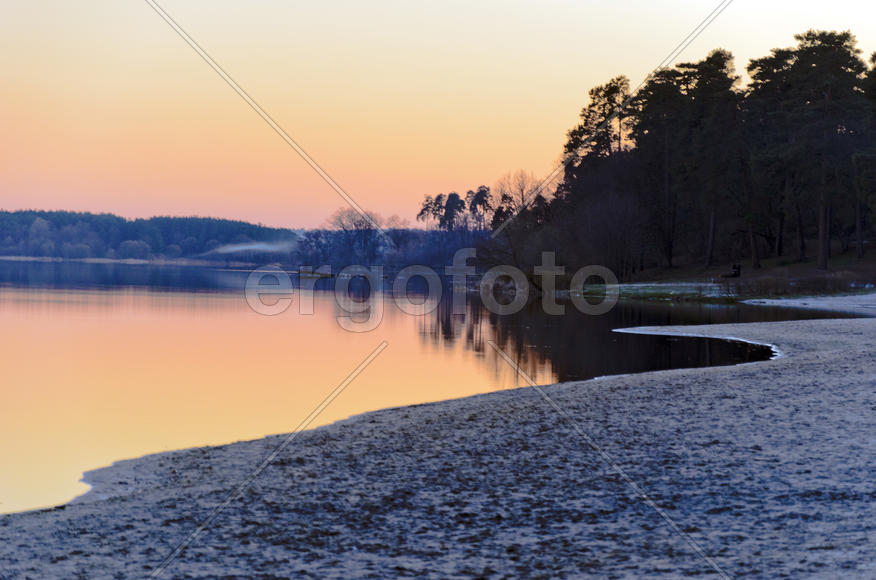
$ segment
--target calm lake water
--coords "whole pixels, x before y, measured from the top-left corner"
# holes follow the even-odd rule
[[[0,513],[60,504],[88,489],[78,481],[84,471],[148,453],[255,438],[292,430],[355,368],[384,340],[389,345],[310,426],[318,426],[371,410],[465,396],[527,384],[487,343],[494,341],[540,384],[620,373],[759,360],[770,354],[762,348],[716,340],[638,336],[611,332],[613,328],[647,325],[735,322],[816,317],[820,314],[758,307],[622,302],[606,316],[585,316],[569,306],[564,317],[544,316],[537,304],[509,318],[492,315],[476,303],[469,304],[464,315],[451,315],[448,303],[438,304],[434,312],[417,316],[404,314],[387,298],[381,324],[372,332],[350,333],[340,327],[336,318],[341,312],[332,292],[315,292],[313,315],[299,315],[297,299],[285,314],[269,317],[251,311],[239,286],[245,274],[238,272],[136,266],[0,263],[0,349],[3,359],[0,417]]]

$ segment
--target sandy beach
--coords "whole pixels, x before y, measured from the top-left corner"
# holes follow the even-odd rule
[[[687,540],[693,540],[727,576],[849,578],[876,578],[876,318],[649,328],[637,332],[726,337],[774,345],[781,355],[770,361],[737,366],[657,372],[554,385],[543,389],[576,423],[565,420],[534,389],[526,388],[425,405],[382,410],[299,434],[292,444],[163,571],[163,578],[212,578],[563,577],[671,577],[718,574]],[[52,509],[0,516],[0,575],[4,578],[123,578],[148,576],[284,438],[280,435],[260,440],[146,456],[85,474],[93,490],[70,504]],[[875,315],[876,294],[773,302]],[[684,533],[678,533],[580,434],[589,436]]]

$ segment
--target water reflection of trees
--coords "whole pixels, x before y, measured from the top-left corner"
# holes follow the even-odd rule
[[[16,287],[70,289],[111,289],[123,287],[134,287],[158,290],[201,291],[242,289],[248,272],[176,265],[133,264],[113,262],[30,261],[0,260],[0,285]]]
[[[483,357],[496,369],[508,364],[494,353],[487,343],[491,339],[530,376],[556,381],[580,380],[604,375],[762,360],[771,354],[769,349],[725,341],[684,337],[666,337],[615,333],[613,329],[626,327],[751,321],[767,319],[792,319],[800,315],[789,310],[745,308],[699,304],[672,304],[640,301],[620,302],[610,313],[600,316],[590,316],[580,313],[567,303],[565,316],[547,316],[536,301],[515,315],[503,316],[488,312],[476,297],[469,298],[463,314],[453,314],[450,297],[441,300],[432,314],[421,318],[419,328],[422,340],[438,348],[462,347]]]

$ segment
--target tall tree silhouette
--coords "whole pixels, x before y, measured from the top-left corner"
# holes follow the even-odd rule
[[[848,150],[849,139],[857,132],[862,130],[860,117],[863,77],[867,68],[857,47],[855,37],[849,32],[810,31],[794,36],[799,43],[794,52],[794,62],[790,70],[792,103],[793,135],[808,144],[809,154],[818,170],[818,178],[809,181],[816,190],[818,235],[818,269],[827,269],[831,239],[830,226],[832,206],[841,193],[849,193],[840,177],[843,165],[851,162]]]
[[[675,69],[664,69],[655,74],[637,95],[634,101],[634,118],[632,136],[637,145],[640,168],[641,186],[651,210],[651,226],[667,265],[672,268],[675,255],[678,218],[678,195],[673,178],[677,177],[680,159],[676,153],[682,146],[689,117],[688,100],[685,89],[686,80],[681,72]]]
[[[621,76],[590,90],[578,124],[568,131],[563,149],[564,173],[554,198],[540,201],[540,211],[522,211],[495,245],[513,249],[518,262],[529,253],[552,249],[563,255],[567,266],[609,263],[625,277],[650,266],[700,263],[705,269],[720,261],[737,261],[747,255],[756,269],[764,256],[782,256],[793,233],[799,261],[806,261],[808,241],[817,235],[818,268],[827,268],[832,239],[840,242],[841,251],[848,251],[854,238],[860,256],[873,229],[868,217],[876,199],[876,54],[867,68],[851,32],[809,31],[795,36],[796,46],[776,49],[747,63],[751,84],[740,88],[731,52],[717,48],[700,60],[658,70],[625,107],[630,84]],[[517,210],[517,198],[500,188],[491,226],[502,224]]]
[[[690,200],[696,208],[704,210],[695,212],[703,217],[704,235],[704,265],[709,268],[713,262],[715,240],[718,214],[726,210],[728,198],[734,195],[739,187],[738,180],[733,179],[733,167],[744,154],[738,108],[740,97],[735,88],[739,78],[735,73],[732,54],[727,50],[719,49],[712,52],[702,61],[678,65],[684,79],[689,101],[687,107],[687,138],[683,140],[679,170]]]

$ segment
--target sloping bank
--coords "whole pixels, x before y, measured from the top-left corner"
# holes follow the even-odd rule
[[[163,577],[394,577],[424,574],[436,577],[675,576],[712,573],[710,565],[639,496],[534,389],[521,389],[426,405],[378,411],[303,434],[164,571]],[[550,386],[544,390],[726,574],[766,577],[876,577],[876,486],[876,318],[651,329],[646,331],[733,337],[776,345],[784,356],[765,362],[739,366],[657,372]],[[0,575],[7,577],[141,577],[149,574],[281,440],[280,436],[261,440],[147,456],[88,474],[97,489],[66,507],[0,517]],[[876,294],[839,299],[812,299],[806,305],[869,313],[876,311]]]

